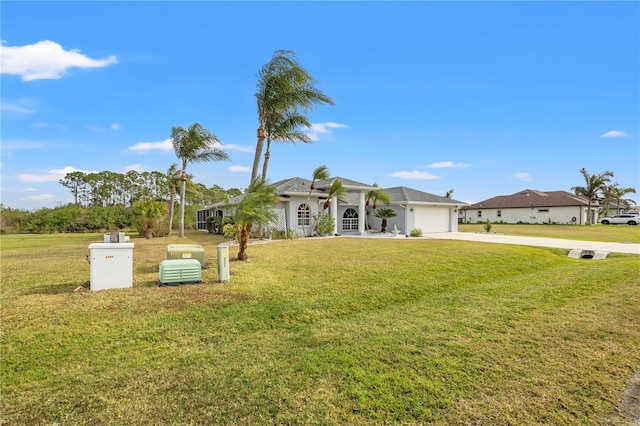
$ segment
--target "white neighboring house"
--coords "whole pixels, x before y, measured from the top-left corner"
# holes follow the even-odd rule
[[[527,189],[514,194],[494,197],[483,201],[466,206],[460,209],[460,221],[464,223],[477,223],[485,221],[511,223],[548,223],[571,224],[587,224],[588,200],[565,191],[551,191],[545,192]],[[593,219],[592,223],[597,223],[598,217],[599,203],[594,199],[591,206]]]
[[[373,206],[366,206],[366,193],[381,188],[344,178],[337,177],[315,183],[315,189],[310,192],[311,180],[295,177],[271,184],[279,197],[279,201],[274,207],[278,221],[272,227],[280,231],[293,230],[303,236],[310,235],[313,225],[313,216],[323,210],[331,184],[336,180],[341,181],[347,193],[341,200],[334,198],[325,212],[330,214],[335,220],[334,234],[354,234],[365,235],[366,223],[374,230],[380,230],[381,219],[373,217]],[[389,207],[396,211],[397,216],[388,220],[387,232],[391,232],[396,227],[403,234],[408,234],[414,228],[420,228],[424,233],[441,232],[457,232],[458,209],[466,203],[403,187],[382,189],[392,197],[389,206],[381,203],[376,207]],[[206,230],[206,217],[211,216],[226,216],[226,207],[224,202],[219,202],[197,212],[197,229]]]

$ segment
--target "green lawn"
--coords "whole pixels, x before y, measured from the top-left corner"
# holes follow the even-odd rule
[[[214,249],[219,239],[203,233],[189,233],[186,238],[134,239],[134,288],[96,292],[72,290],[88,281],[87,244],[101,240],[101,235],[2,236],[1,353],[1,424],[17,424],[377,424],[604,424],[614,411],[632,374],[640,367],[640,256],[612,254],[605,260],[569,259],[564,250],[443,240],[330,238],[294,240],[249,246],[250,262],[231,262],[231,282],[218,284]],[[203,271],[204,284],[158,288],[158,265],[171,243],[203,243],[211,267]]]
[[[580,225],[546,225],[542,224],[538,225],[520,224],[492,224],[491,232],[508,235],[542,237],[591,241],[640,243],[640,226],[618,225],[604,225],[598,224],[590,226]],[[459,224],[459,232],[484,232],[484,224]]]

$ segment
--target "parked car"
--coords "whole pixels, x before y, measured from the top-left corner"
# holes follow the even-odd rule
[[[619,214],[614,216],[600,218],[599,221],[602,224],[620,224],[637,225],[640,221],[640,216],[632,214]]]

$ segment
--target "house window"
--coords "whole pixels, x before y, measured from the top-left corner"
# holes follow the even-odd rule
[[[502,213],[501,210],[497,210],[497,217],[502,217]]]
[[[347,231],[348,230],[358,230],[358,214],[356,210],[352,208],[348,208],[343,215],[343,230]]]
[[[298,209],[297,217],[298,221],[298,226],[309,226],[310,224],[310,210],[308,205],[306,204],[301,204]]]
[[[477,215],[478,218],[481,218],[482,216],[482,211],[480,210],[478,210]]]

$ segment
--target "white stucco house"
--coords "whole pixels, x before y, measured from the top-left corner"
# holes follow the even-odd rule
[[[480,202],[465,206],[460,209],[460,220],[464,223],[475,223],[489,221],[494,222],[517,223],[548,223],[571,224],[583,224],[587,223],[588,205],[588,199],[563,191],[551,191],[545,192],[536,190],[526,189],[513,194],[494,197]],[[599,206],[598,201],[594,200],[591,207],[593,218],[593,223],[597,223]]]
[[[382,220],[373,216],[373,206],[366,206],[366,193],[381,188],[348,179],[337,177],[315,183],[315,189],[310,192],[311,180],[295,177],[271,184],[279,197],[279,201],[274,208],[278,219],[272,227],[280,231],[293,230],[302,235],[308,235],[313,227],[313,216],[323,209],[329,189],[335,180],[341,181],[346,191],[346,195],[340,199],[333,198],[327,211],[334,219],[335,223],[334,234],[350,234],[365,235],[368,226],[373,230],[380,230]],[[387,221],[387,233],[396,228],[404,235],[409,234],[413,228],[420,228],[424,233],[443,232],[457,232],[458,210],[466,203],[404,187],[382,188],[392,198],[389,206],[379,203],[378,208],[383,207],[393,208],[397,215]],[[206,218],[211,215],[222,216],[226,214],[225,202],[220,202],[198,211],[197,225],[198,229],[206,230]]]

